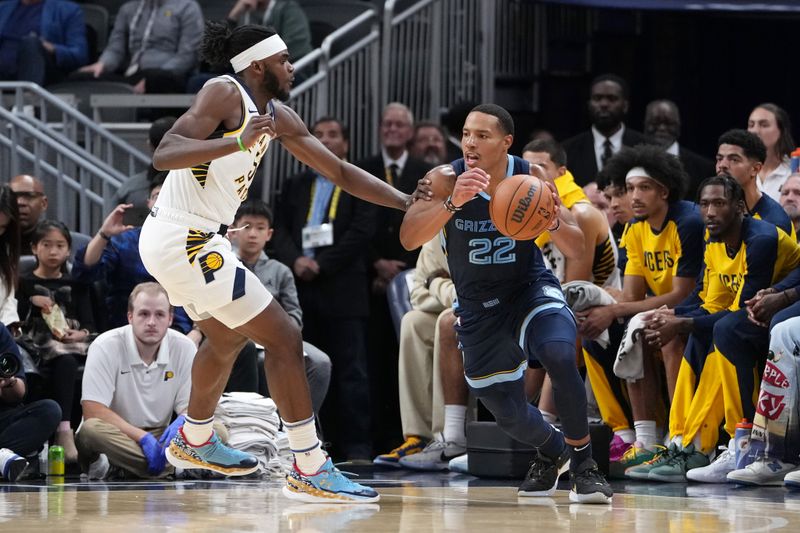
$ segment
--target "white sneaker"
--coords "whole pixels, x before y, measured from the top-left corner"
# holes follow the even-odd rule
[[[468,465],[468,454],[466,453],[453,459],[449,462],[448,469],[452,472],[464,474],[469,474]]]
[[[787,488],[800,489],[800,470],[796,470],[786,474],[784,478],[784,484]]]
[[[451,459],[466,454],[466,447],[457,443],[451,442],[446,442],[440,438],[429,443],[421,452],[403,457],[398,461],[401,467],[417,470],[428,471],[436,471],[447,470]]]
[[[735,449],[734,439],[731,439],[727,448],[719,447],[722,451],[712,463],[707,466],[693,469],[687,471],[686,476],[688,480],[706,483],[725,483],[728,481],[727,477],[728,473],[736,470]]]
[[[95,461],[91,463],[88,469],[88,479],[93,480],[104,480],[107,476],[110,468],[110,464],[106,455],[101,453]]]
[[[785,462],[775,459],[771,459],[764,456],[758,456],[755,461],[744,468],[730,472],[727,477],[729,482],[749,485],[772,486],[781,486],[787,474],[797,469],[797,465]]]
[[[27,467],[29,463],[25,459],[9,449],[4,448],[0,448],[0,474],[7,480],[13,482],[20,478]]]

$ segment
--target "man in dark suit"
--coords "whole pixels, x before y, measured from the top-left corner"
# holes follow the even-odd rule
[[[409,193],[414,192],[418,181],[432,168],[429,164],[411,157],[407,149],[408,142],[413,138],[414,128],[413,115],[409,108],[399,103],[390,103],[384,108],[380,126],[381,152],[358,163],[357,166],[389,183],[399,190]],[[387,285],[400,271],[415,266],[418,250],[409,252],[402,247],[399,240],[399,229],[404,213],[396,210],[378,207],[377,230],[371,242],[371,264],[373,269],[372,288],[374,294],[383,294]]]
[[[407,252],[400,243],[399,230],[404,213],[385,208],[377,207],[375,233],[369,246],[370,286],[371,291],[368,342],[370,357],[370,379],[372,384],[375,446],[380,450],[390,449],[401,434],[399,411],[399,393],[397,387],[398,345],[386,297],[386,287],[399,272],[415,266],[419,250]],[[432,166],[410,156],[407,146],[414,133],[414,116],[408,107],[400,103],[390,103],[383,110],[380,126],[381,149],[379,153],[356,164],[362,169],[388,182],[398,189],[410,193],[415,190],[418,181]]]
[[[690,179],[687,184],[685,200],[695,201],[698,187],[704,179],[716,174],[714,162],[679,145],[680,128],[681,126],[679,110],[674,102],[666,99],[662,100],[654,100],[647,105],[644,123],[644,130],[648,141],[662,147],[669,153],[679,157]]]
[[[627,115],[629,106],[627,81],[613,74],[602,74],[591,82],[588,109],[592,125],[590,130],[577,135],[565,141],[562,145],[566,151],[570,168],[577,183],[583,186],[595,181],[596,174],[602,169],[604,162],[619,151],[622,146],[634,146],[645,141],[644,136],[639,132],[626,127],[623,121]]]
[[[368,380],[366,343],[369,300],[365,255],[375,227],[375,211],[373,206],[348,194],[314,171],[308,170],[287,180],[279,202],[274,243],[275,257],[291,268],[295,276],[300,304],[303,314],[303,338],[326,352],[331,357],[333,374],[329,396],[324,406],[322,419],[328,422],[325,428],[326,436],[336,447],[336,451],[349,460],[365,460],[371,458],[370,429],[370,385]],[[325,117],[318,120],[311,128],[313,134],[338,157],[345,159],[349,148],[348,130],[335,118]]]

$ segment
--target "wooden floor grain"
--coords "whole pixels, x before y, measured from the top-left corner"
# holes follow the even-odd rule
[[[373,480],[383,496],[377,505],[314,505],[291,502],[282,496],[279,482],[214,481],[214,482],[115,483],[85,483],[13,485],[0,485],[0,531],[29,532],[41,531],[120,532],[151,533],[161,531],[199,532],[214,531],[271,531],[328,532],[337,531],[416,532],[573,532],[682,533],[736,531],[751,533],[765,531],[800,531],[800,494],[773,492],[784,498],[766,497],[760,491],[737,492],[710,487],[687,490],[687,486],[630,485],[619,490],[610,506],[570,504],[565,490],[548,499],[518,498],[514,486],[474,486],[445,482],[433,487],[428,483]]]

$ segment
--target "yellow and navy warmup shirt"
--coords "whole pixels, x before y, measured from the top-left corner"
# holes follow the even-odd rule
[[[750,211],[750,215],[754,218],[763,220],[771,223],[785,232],[795,241],[797,241],[797,234],[791,220],[781,205],[766,194],[762,194],[761,198]]]
[[[656,296],[671,292],[673,277],[687,277],[696,278],[701,271],[704,225],[696,205],[686,201],[677,201],[670,204],[661,230],[654,230],[646,220],[638,220],[631,223],[624,237],[627,260],[624,275],[643,276],[649,290]]]
[[[744,307],[744,302],[754,296],[757,291],[771,286],[782,279],[800,264],[800,247],[791,237],[771,223],[745,216],[742,222],[742,243],[735,255],[731,257],[727,252],[725,243],[717,239],[709,238],[705,245],[706,281],[705,295],[700,307],[706,314],[714,314],[724,310],[735,311]]]
[[[768,222],[747,216],[742,223],[741,245],[733,256],[729,255],[723,242],[709,238],[706,243],[705,256],[706,269],[704,298],[700,305],[676,307],[675,314],[693,317],[694,327],[686,348],[676,384],[670,416],[670,432],[672,436],[683,435],[684,441],[690,441],[699,433],[703,453],[713,450],[718,438],[717,429],[722,419],[726,419],[726,429],[732,436],[735,424],[744,416],[744,406],[752,402],[754,371],[757,354],[750,353],[748,348],[722,350],[720,342],[731,338],[717,338],[716,323],[731,313],[743,309],[745,301],[753,297],[757,291],[774,285],[800,265],[800,246],[782,230]]]
[[[750,211],[750,217],[771,223],[788,234],[793,241],[797,242],[797,235],[794,227],[790,219],[780,204],[765,194],[762,194],[761,198]],[[702,275],[698,277],[696,286],[693,292],[679,307],[684,308],[690,308],[701,304],[706,298],[706,292],[709,281],[707,275],[707,270],[704,262],[701,272]],[[708,242],[709,237],[706,232],[704,241]]]
[[[607,238],[601,243],[595,246],[592,267],[592,282],[599,286],[607,286],[620,287],[619,276],[614,272],[619,255],[610,230]],[[554,180],[562,204],[569,210],[578,203],[591,203],[581,187],[576,184],[573,175],[567,170],[565,173]],[[535,240],[535,244],[541,249],[542,253],[549,263],[554,273],[561,283],[565,282],[565,266],[566,259],[559,249],[553,243],[549,232],[545,231]]]

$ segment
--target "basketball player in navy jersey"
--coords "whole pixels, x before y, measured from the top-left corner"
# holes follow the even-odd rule
[[[173,125],[154,154],[154,167],[170,171],[158,200],[143,227],[139,250],[147,270],[167,289],[172,304],[184,307],[206,337],[193,362],[191,395],[186,420],[165,451],[169,462],[179,467],[209,469],[229,475],[243,475],[257,470],[257,458],[223,445],[212,429],[213,414],[237,355],[249,338],[265,346],[265,364],[270,392],[280,411],[296,461],[284,489],[285,496],[305,502],[356,503],[378,501],[379,495],[372,489],[349,481],[334,466],[321,449],[316,433],[308,387],[305,379],[300,330],[260,282],[237,258],[224,235],[246,193],[270,141],[278,139],[293,155],[348,192],[366,200],[402,210],[411,202],[408,196],[330,153],[310,132],[293,110],[277,101],[287,99],[294,73],[285,44],[271,29],[246,24],[231,31],[225,24],[207,23],[202,55],[212,64],[230,61],[237,75],[213,78],[202,88],[191,108]]]
[[[515,439],[534,446],[539,452],[519,490],[519,496],[551,496],[555,491],[559,475],[570,469],[570,501],[585,503],[609,503],[613,492],[592,458],[587,418],[585,389],[575,363],[576,324],[556,278],[544,265],[540,250],[530,241],[516,241],[501,234],[491,222],[488,206],[491,195],[505,177],[532,172],[529,162],[507,154],[513,140],[514,124],[509,112],[494,104],[483,104],[474,108],[468,116],[462,130],[463,159],[433,169],[429,174],[434,201],[415,203],[407,212],[400,230],[401,243],[408,249],[417,248],[440,232],[457,294],[455,310],[458,317],[456,328],[464,359],[465,378],[471,390],[494,415],[499,426]],[[527,403],[522,375],[529,364],[542,365],[551,376],[563,433],[544,421],[539,410]],[[576,240],[582,242],[578,227],[568,220],[567,210],[559,208],[559,216],[549,229],[554,238],[560,232],[578,232]],[[543,169],[533,166],[534,173],[540,174]]]

